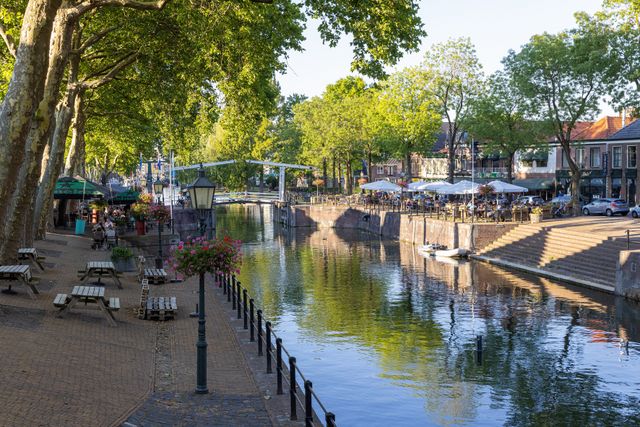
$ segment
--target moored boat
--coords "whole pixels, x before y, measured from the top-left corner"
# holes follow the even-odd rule
[[[453,248],[455,249],[443,250],[436,250],[434,253],[436,257],[447,257],[454,258],[467,256],[468,252],[466,249],[461,248]]]

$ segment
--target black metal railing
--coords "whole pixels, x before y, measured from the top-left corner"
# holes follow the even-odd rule
[[[265,367],[267,375],[273,373],[273,360],[275,356],[277,395],[284,395],[284,381],[288,387],[290,406],[290,420],[298,420],[298,404],[304,411],[305,427],[311,427],[317,425],[323,425],[314,412],[314,401],[321,410],[324,417],[324,424],[328,427],[336,426],[335,415],[327,410],[314,390],[312,382],[305,377],[299,368],[295,357],[290,354],[282,344],[282,340],[274,333],[271,322],[265,320],[262,310],[256,310],[255,300],[249,297],[248,291],[234,275],[225,275],[221,274],[216,276],[216,281],[219,287],[223,289],[223,295],[227,295],[227,301],[232,303],[231,309],[237,311],[237,319],[242,319],[244,329],[248,329],[250,336],[249,341],[257,343],[257,353],[260,357],[265,356]],[[287,365],[285,368],[283,356],[286,356]],[[298,376],[302,382],[302,388],[298,384]],[[265,327],[263,332],[263,322]]]

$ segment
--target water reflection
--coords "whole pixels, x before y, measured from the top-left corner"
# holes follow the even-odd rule
[[[603,294],[472,262],[441,262],[420,257],[412,246],[379,240],[369,234],[351,230],[306,229],[282,230],[273,224],[268,211],[254,207],[241,207],[218,213],[218,229],[225,229],[245,241],[245,260],[240,278],[249,289],[310,378],[327,406],[338,415],[341,425],[553,425],[557,424],[618,425],[639,425],[640,352],[638,324],[640,313],[637,305]],[[483,364],[476,363],[475,336],[484,336]],[[620,340],[630,340],[628,348]]]

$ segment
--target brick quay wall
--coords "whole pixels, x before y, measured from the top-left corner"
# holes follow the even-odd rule
[[[340,206],[301,205],[276,207],[276,219],[292,227],[343,228],[352,228],[364,230],[388,238],[419,245],[427,243],[437,243],[450,248],[462,248],[472,251],[480,250],[516,226],[516,224],[473,223],[457,223],[425,217],[420,214],[413,215],[396,212],[379,211],[359,208]]]

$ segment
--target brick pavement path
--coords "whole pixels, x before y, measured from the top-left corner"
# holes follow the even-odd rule
[[[56,318],[52,301],[58,292],[68,293],[78,282],[76,271],[84,266],[87,260],[109,260],[109,251],[90,251],[91,239],[67,235],[50,235],[51,241],[37,242],[35,246],[48,256],[46,262],[54,267],[43,272],[33,268],[33,274],[41,279],[42,293],[34,300],[30,299],[22,286],[14,285],[15,295],[0,294],[0,344],[2,359],[0,366],[0,426],[48,425],[57,426],[99,426],[118,425],[128,418],[137,425],[159,425],[159,420],[171,416],[185,425],[272,425],[260,392],[240,351],[238,343],[225,315],[212,304],[207,307],[207,324],[209,387],[212,392],[209,396],[194,396],[197,319],[189,318],[188,313],[194,309],[197,296],[195,280],[152,287],[151,296],[175,295],[178,299],[179,313],[176,321],[160,322],[138,320],[133,311],[139,301],[139,286],[133,273],[124,273],[122,291],[106,279],[105,295],[119,297],[123,308],[115,314],[118,326],[110,327],[102,313],[96,309],[77,307],[62,318]],[[0,282],[3,289],[7,282]]]

